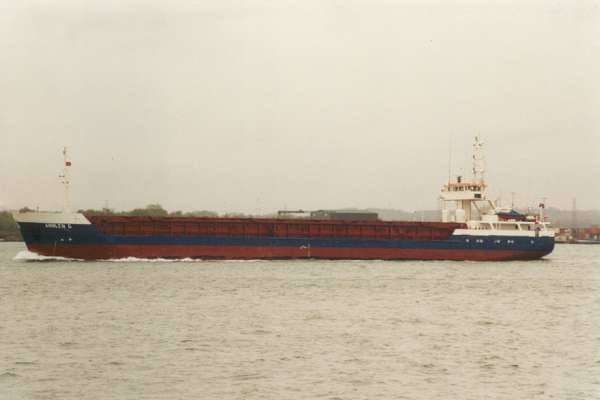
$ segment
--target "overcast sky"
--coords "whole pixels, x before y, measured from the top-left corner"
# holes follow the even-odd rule
[[[510,202],[510,193],[515,191],[517,206],[534,205],[545,196],[548,205],[569,209],[574,196],[579,208],[600,208],[600,5],[599,1],[335,1],[319,0],[289,1],[208,1],[7,0],[0,2],[0,207],[13,208],[25,206],[60,210],[63,192],[57,177],[61,169],[63,145],[68,147],[73,159],[72,198],[75,208],[131,208],[157,202],[169,209],[263,212],[286,208],[384,207],[411,210],[436,208],[440,187],[447,179],[450,146],[453,174],[470,175],[471,142],[475,133],[483,135],[491,196]]]

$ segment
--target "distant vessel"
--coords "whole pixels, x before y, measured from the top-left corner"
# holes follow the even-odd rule
[[[544,220],[542,203],[539,216],[528,218],[511,210],[499,210],[485,195],[482,143],[476,138],[474,146],[473,179],[465,182],[460,176],[443,186],[440,198],[443,204],[442,222],[381,221],[369,214],[361,215],[344,212],[316,213],[308,218],[238,218],[99,216],[93,216],[70,212],[69,199],[69,169],[72,165],[65,152],[63,182],[65,186],[65,208],[63,212],[27,212],[14,214],[28,249],[41,255],[93,260],[131,257],[144,258],[253,259],[312,259],[459,260],[517,260],[536,259],[551,253],[554,247],[554,233]]]

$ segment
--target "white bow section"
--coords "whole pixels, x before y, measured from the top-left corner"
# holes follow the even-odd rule
[[[48,212],[28,212],[22,213],[16,212],[12,214],[16,222],[21,223],[33,223],[56,224],[80,224],[87,225],[91,224],[89,220],[81,213]]]

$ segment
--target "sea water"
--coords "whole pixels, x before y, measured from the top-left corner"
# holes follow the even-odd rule
[[[321,261],[180,261],[128,259],[103,262],[85,262],[49,259],[29,254],[21,243],[1,243],[0,248],[0,399],[519,399],[600,399],[600,246],[557,245],[554,253],[542,260],[519,262]]]

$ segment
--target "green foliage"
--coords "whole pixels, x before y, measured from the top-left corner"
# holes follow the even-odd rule
[[[127,215],[136,216],[145,216],[164,217],[168,216],[168,212],[159,204],[151,204],[142,209],[135,209],[125,214]]]
[[[210,211],[204,210],[198,210],[200,211],[196,211],[188,212],[184,213],[184,216],[189,217],[218,217],[218,213]]]
[[[229,218],[242,218],[247,217],[247,215],[243,213],[234,212],[230,212],[225,214],[222,216]]]
[[[82,213],[89,216],[106,215],[129,216],[144,216],[165,217],[170,215],[177,216],[180,211],[170,214],[159,204],[151,204],[143,208],[136,208],[132,210],[128,211],[116,211],[112,209],[104,208],[100,210],[93,209],[79,210],[78,212]]]
[[[184,212],[180,210],[169,212],[163,208],[160,204],[150,204],[143,208],[138,208],[128,211],[116,212],[110,209],[94,210],[95,209],[79,210],[83,214],[92,216],[97,215],[111,215],[134,216],[172,217],[219,217],[218,213],[205,210],[201,210],[189,212]]]
[[[0,238],[7,240],[20,240],[21,236],[19,231],[18,226],[14,220],[10,212],[0,212]]]
[[[120,215],[120,213],[114,211],[114,210],[106,208],[104,208],[100,210],[90,209],[84,210],[82,209],[78,210],[78,213],[82,213],[82,214],[91,216],[100,215]]]

